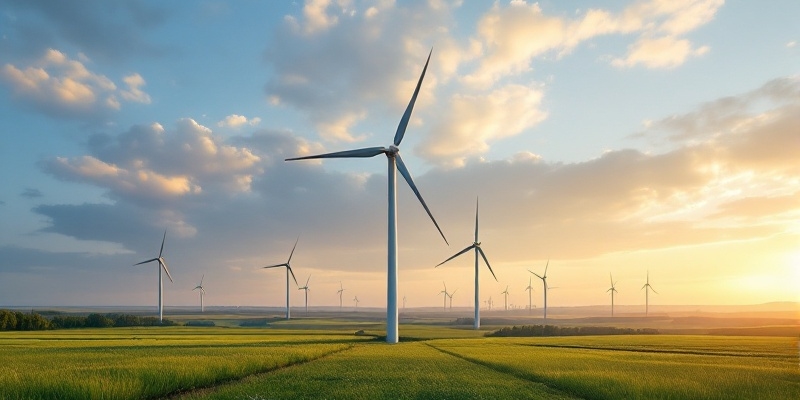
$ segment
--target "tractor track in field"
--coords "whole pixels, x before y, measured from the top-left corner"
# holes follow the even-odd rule
[[[214,390],[218,387],[227,384],[239,382],[244,380],[269,374],[291,367],[306,364],[332,356],[336,354],[351,350],[357,345],[353,344],[347,347],[329,352],[312,358],[297,361],[259,371],[246,375],[238,377],[216,381],[207,385],[171,392],[164,395],[151,397],[151,399],[175,399],[188,394],[209,392]]]
[[[595,346],[573,345],[543,344],[519,344],[523,346],[550,348],[558,348],[582,350],[614,351],[621,352],[648,353],[686,355],[711,356],[728,357],[760,358],[781,359],[785,358],[791,360],[795,357],[786,357],[779,354],[757,354],[753,353],[749,354],[739,353],[692,350],[669,350],[641,348],[607,347]]]
[[[562,398],[583,399],[584,398],[575,393],[552,386],[546,380],[538,379],[536,376],[520,372],[510,368],[490,363],[480,360],[472,358],[453,352],[439,348],[429,343],[423,343],[427,346],[437,351],[473,364],[481,366],[506,375],[544,386],[551,394],[556,395]]]

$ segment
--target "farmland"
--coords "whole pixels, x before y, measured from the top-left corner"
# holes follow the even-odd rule
[[[800,397],[800,373],[797,337],[765,337],[693,335],[600,336],[524,338],[485,338],[483,333],[457,327],[432,324],[403,324],[400,345],[382,343],[383,325],[373,321],[302,318],[273,324],[265,328],[199,327],[141,327],[0,333],[0,399],[103,398],[126,399],[175,397],[188,399],[355,398],[748,398],[783,399]]]

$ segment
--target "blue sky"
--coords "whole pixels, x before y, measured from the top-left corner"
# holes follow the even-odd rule
[[[523,303],[529,272],[551,258],[552,305],[605,304],[608,272],[620,281],[617,304],[642,304],[641,286],[648,269],[662,304],[734,304],[795,300],[800,268],[800,152],[800,49],[799,4],[791,1],[756,2],[711,0],[598,2],[309,1],[305,2],[61,2],[0,0],[0,216],[0,305],[154,305],[156,271],[129,265],[154,256],[165,228],[168,232],[165,252],[175,283],[166,285],[166,305],[196,304],[193,288],[205,273],[206,305],[280,305],[283,298],[283,274],[257,267],[284,261],[296,237],[301,236],[293,264],[299,279],[312,275],[310,301],[318,305],[335,305],[340,280],[367,306],[385,305],[386,165],[379,159],[284,163],[286,157],[389,144],[431,48],[431,61],[401,150],[407,165],[452,246],[446,246],[407,187],[399,185],[400,289],[412,305],[436,305],[442,280],[466,295],[472,290],[470,260],[432,267],[470,243],[475,197],[481,197],[481,236],[499,282],[482,270],[484,299],[512,284],[510,302]],[[466,307],[471,295],[453,301]],[[291,300],[300,306],[302,291]]]

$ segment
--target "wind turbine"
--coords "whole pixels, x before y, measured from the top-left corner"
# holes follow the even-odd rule
[[[342,301],[343,291],[345,290],[342,285],[341,280],[340,282],[340,290],[337,291],[338,294],[340,299],[340,310],[342,307]]]
[[[355,308],[358,308],[358,303],[360,302],[358,298],[357,297],[356,295],[353,300],[355,304]]]
[[[397,343],[399,338],[398,329],[397,284],[397,232],[396,187],[396,171],[399,171],[422,205],[446,243],[446,239],[413,181],[412,177],[401,157],[398,148],[405,134],[432,52],[432,49],[428,57],[411,99],[400,121],[393,140],[393,144],[388,147],[374,147],[343,151],[318,155],[299,157],[286,159],[286,161],[322,158],[369,158],[382,154],[386,155],[388,162],[388,245],[387,268],[387,332],[386,339],[387,343]]]
[[[616,282],[613,281],[613,277],[610,273],[611,286],[607,291],[607,292],[611,292],[611,315],[613,318],[614,314],[614,293],[618,292],[615,287],[616,283]]]
[[[307,281],[303,287],[299,287],[298,290],[304,290],[305,292],[305,309],[306,315],[308,312],[308,293],[309,289],[308,284],[310,280],[310,274],[307,280]]]
[[[477,197],[476,200],[475,236],[473,244],[469,246],[435,266],[437,267],[467,252],[472,249],[474,249],[475,253],[474,288],[475,286],[474,301],[474,329],[479,329],[480,325],[479,274],[479,261],[478,256],[480,255],[483,259],[496,281],[498,281],[481,247],[478,237],[478,205],[479,205]]]
[[[532,283],[532,279],[533,278],[529,277],[529,285],[524,289],[527,291],[529,291],[529,314],[533,313],[532,312],[532,290],[533,292]]]
[[[504,294],[504,307],[505,311],[508,311],[508,305],[507,298],[509,294],[508,289],[508,284],[505,290],[506,291],[501,292],[501,294]]]
[[[543,289],[544,297],[544,320],[546,323],[547,313],[547,293],[549,288],[546,281],[547,277],[546,275],[547,269],[549,265],[549,261],[548,259],[545,270],[543,275],[541,276],[529,270],[528,271],[542,280],[544,291]]]
[[[642,289],[646,289],[646,316],[648,315],[649,311],[649,292],[651,289],[654,293],[658,294],[652,287],[649,283],[649,269],[647,272],[647,279],[646,283],[642,288]]]
[[[451,293],[449,294],[448,295],[450,301],[450,305],[449,307],[451,311],[452,309],[452,305],[453,295],[457,292],[458,288]]]
[[[200,297],[201,313],[205,312],[204,311],[204,296],[205,292],[203,287],[202,284],[204,279],[204,275],[202,275],[200,283],[192,290],[199,290]]]
[[[404,294],[403,299],[403,308],[405,311],[406,305],[406,297]]]
[[[166,230],[165,230],[161,246],[158,257],[144,261],[134,264],[134,266],[149,263],[154,261],[158,261],[158,273],[159,277],[158,282],[158,298],[159,320],[160,323],[163,322],[163,279],[161,271],[163,270],[167,275],[170,281],[174,283],[168,270],[165,260],[163,256],[163,252],[166,234]]]
[[[443,281],[444,288],[445,289],[438,294],[443,294],[443,299],[444,301],[443,308],[446,312],[447,308],[447,299],[449,295],[449,294],[446,288],[446,284]]]
[[[294,246],[286,263],[284,263],[262,267],[265,269],[282,267],[286,267],[286,320],[290,319],[290,307],[289,284],[289,275],[291,275],[297,285],[299,286],[290,265],[290,262],[296,247],[299,237],[298,238]]]

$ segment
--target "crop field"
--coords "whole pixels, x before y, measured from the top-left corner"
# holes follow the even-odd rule
[[[382,326],[375,324],[297,320],[267,328],[171,327],[86,329],[0,333],[0,399],[76,399],[95,398],[118,399],[162,398],[206,399],[346,398],[435,399],[561,398],[778,399],[800,398],[800,372],[797,337],[670,336],[666,335],[562,337],[552,338],[484,338],[482,332],[443,326],[401,325],[402,343],[393,346],[381,342]],[[354,327],[365,332],[356,336]]]

